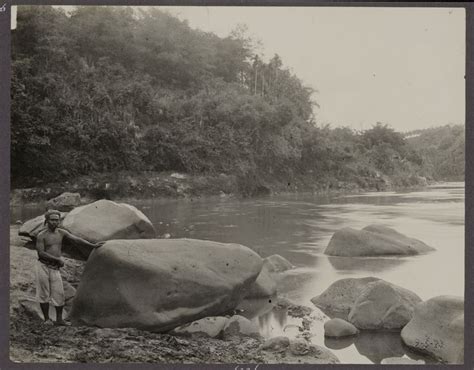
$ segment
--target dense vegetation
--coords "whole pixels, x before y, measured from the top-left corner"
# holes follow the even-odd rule
[[[453,142],[435,144],[421,135],[414,148],[402,135],[380,122],[364,132],[318,125],[314,120],[312,91],[287,69],[278,55],[264,62],[241,26],[225,38],[191,29],[187,23],[159,10],[136,11],[123,7],[78,7],[70,15],[49,6],[19,7],[16,30],[12,34],[12,110],[11,115],[12,187],[34,186],[98,173],[174,171],[192,174],[231,174],[236,176],[241,194],[248,194],[265,184],[299,182],[322,188],[330,188],[343,182],[365,188],[379,188],[382,177],[399,186],[416,185],[419,174],[443,178],[463,176],[461,172],[450,173],[449,162],[441,163],[439,148],[463,148],[459,134]],[[457,161],[463,159],[463,152],[456,154]],[[426,150],[418,150],[421,144]]]
[[[424,176],[438,180],[451,180],[464,181],[465,167],[465,129],[463,125],[445,125],[447,126],[414,131],[407,134],[407,140],[408,144],[415,148],[422,159],[423,165],[421,171]]]

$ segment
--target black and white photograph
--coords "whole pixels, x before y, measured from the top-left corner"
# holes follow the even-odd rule
[[[461,6],[188,6],[131,5],[8,5],[10,23],[10,139],[8,352],[11,363],[161,364],[221,364],[235,370],[252,370],[274,364],[436,365],[465,363],[465,309],[466,9]]]

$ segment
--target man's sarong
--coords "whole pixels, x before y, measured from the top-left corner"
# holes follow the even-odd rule
[[[51,302],[54,306],[63,306],[65,303],[65,298],[63,284],[59,269],[59,268],[53,266],[49,266],[37,260],[36,269],[37,282],[36,293],[36,298],[39,303],[47,303]]]

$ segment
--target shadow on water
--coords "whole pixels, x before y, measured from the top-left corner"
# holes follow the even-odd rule
[[[334,350],[337,356],[337,351],[339,351],[354,345],[358,353],[366,357],[372,362],[379,365],[383,359],[390,357],[408,357],[415,360],[423,360],[427,363],[437,363],[435,360],[416,353],[412,351],[406,346],[403,343],[399,332],[388,332],[362,331],[356,336],[336,339],[337,338],[324,338],[324,345],[328,348]]]

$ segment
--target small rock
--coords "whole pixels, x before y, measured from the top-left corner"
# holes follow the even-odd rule
[[[278,273],[286,271],[291,269],[295,267],[288,261],[288,260],[283,257],[279,255],[275,254],[268,257],[264,259],[264,266],[267,270],[269,272],[274,273]]]
[[[227,323],[228,319],[224,317],[208,317],[180,326],[176,328],[172,331],[173,334],[184,335],[200,335],[215,338],[219,337],[223,330],[226,323]]]
[[[389,357],[391,358],[386,358],[381,361],[381,364],[417,364],[421,365],[425,364],[425,361],[421,360],[414,360],[410,358],[402,357]]]
[[[260,338],[261,337],[258,326],[253,322],[244,317],[239,315],[235,315],[230,318],[225,325],[223,332],[223,336],[225,340],[230,339],[233,337],[242,337],[244,336],[256,338]]]
[[[292,302],[286,298],[282,297],[280,297],[277,302],[276,304],[276,308],[279,309],[286,309],[289,316],[297,318],[302,318],[309,315],[313,312],[313,309],[309,307],[301,305],[296,304]]]
[[[359,330],[355,326],[348,322],[342,319],[334,318],[324,323],[324,329],[326,337],[337,337],[335,338],[341,337],[352,336],[358,334]]]
[[[303,356],[309,353],[310,349],[310,345],[309,344],[306,340],[300,339],[295,339],[290,341],[289,348],[291,353],[296,356]]]
[[[291,341],[287,338],[289,337],[282,336],[277,337],[271,338],[265,341],[261,347],[262,350],[272,352],[282,352],[286,350],[289,346]]]
[[[277,287],[276,283],[271,274],[267,272],[267,270],[262,268],[260,273],[255,281],[249,288],[248,292],[245,297],[248,298],[260,298],[269,297],[273,296],[277,294]]]

